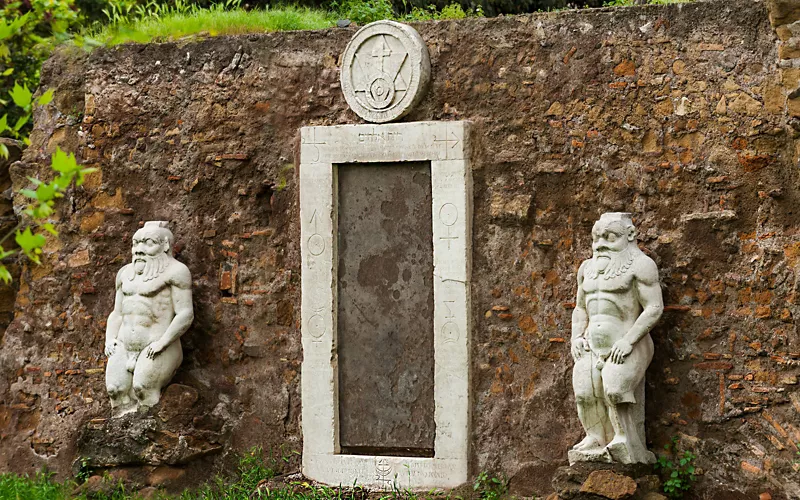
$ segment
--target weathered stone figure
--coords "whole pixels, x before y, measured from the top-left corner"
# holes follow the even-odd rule
[[[580,419],[587,436],[569,452],[569,462],[588,461],[631,463],[654,463],[656,457],[646,448],[644,421],[644,384],[645,372],[653,356],[654,346],[649,333],[663,312],[663,302],[656,264],[637,247],[635,230],[629,213],[604,213],[592,228],[593,256],[579,267],[577,299],[572,318],[572,355],[574,359],[573,384]]]
[[[194,317],[193,313],[190,270],[172,256],[173,235],[165,222],[150,221],[135,233],[132,244],[133,262],[123,267],[117,274],[115,306],[107,321],[105,353],[108,357],[106,373],[106,385],[115,417],[135,410],[138,406],[152,407],[159,401],[162,389],[170,380],[182,361],[182,348],[179,338],[190,326]]]

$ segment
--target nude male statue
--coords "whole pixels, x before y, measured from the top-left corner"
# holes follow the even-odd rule
[[[655,455],[646,449],[644,422],[644,384],[645,372],[653,356],[654,346],[649,333],[663,312],[663,301],[656,264],[637,247],[635,229],[629,213],[604,213],[592,228],[593,256],[579,267],[577,299],[572,318],[572,355],[574,359],[573,382],[579,417],[587,436],[569,452],[569,462],[588,461],[631,463],[655,463]]]
[[[106,384],[114,416],[120,416],[142,407],[154,406],[160,399],[161,389],[170,381],[183,359],[180,337],[190,326],[194,318],[192,300],[190,269],[172,257],[173,236],[165,222],[150,221],[135,233],[132,244],[133,262],[121,268],[116,277],[116,293],[114,309],[108,317],[106,333],[105,353],[108,357],[106,372]]]

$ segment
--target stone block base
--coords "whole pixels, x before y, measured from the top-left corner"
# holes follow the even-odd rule
[[[552,480],[552,486],[555,491],[547,500],[666,500],[667,497],[661,494],[661,483],[658,476],[654,474],[652,466],[647,464],[619,464],[585,463],[562,467],[556,470]]]

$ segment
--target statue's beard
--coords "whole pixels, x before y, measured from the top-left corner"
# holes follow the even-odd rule
[[[604,279],[608,280],[625,274],[629,271],[635,259],[637,251],[641,251],[634,245],[628,245],[625,249],[618,252],[603,250],[595,251],[593,255],[592,264],[588,272],[589,277],[594,279],[602,274]]]
[[[143,281],[149,281],[156,278],[164,272],[168,263],[168,257],[165,253],[161,253],[155,256],[143,255],[135,255],[133,262],[135,274],[130,277],[131,281],[137,275],[142,277]]]

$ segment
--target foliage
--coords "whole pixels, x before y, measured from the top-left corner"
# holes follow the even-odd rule
[[[395,15],[394,9],[390,0],[342,0],[333,2],[331,6],[338,13],[341,18],[351,20],[357,24],[362,25],[379,20],[386,19],[393,19]]]
[[[311,484],[304,481],[289,482],[286,487],[271,489],[263,487],[259,490],[258,485],[275,476],[275,470],[296,451],[287,455],[282,449],[280,459],[267,456],[258,446],[240,457],[236,473],[233,477],[225,479],[219,476],[194,491],[187,490],[176,496],[168,495],[160,491],[153,497],[157,500],[246,500],[253,498],[264,500],[343,500],[367,498],[369,492],[359,487],[333,488]],[[52,474],[41,472],[32,477],[9,474],[0,474],[0,498],[19,500],[65,500],[69,499],[88,500],[137,500],[142,498],[135,493],[128,492],[121,483],[117,483],[109,476],[103,477],[101,490],[90,494],[78,487],[78,483],[84,482],[86,477],[60,482],[53,481]],[[481,473],[475,481],[475,491],[479,498],[489,500],[506,498],[507,482]],[[449,493],[434,491],[419,494],[395,488],[380,496],[380,500],[418,500],[436,498],[444,500],[463,500]]]
[[[29,199],[30,203],[23,212],[33,221],[23,229],[23,223],[19,224],[10,232],[0,239],[0,260],[13,256],[21,252],[29,259],[35,263],[40,264],[39,256],[46,242],[46,234],[59,235],[49,220],[54,211],[55,199],[63,197],[64,192],[73,182],[79,186],[84,182],[85,175],[96,170],[92,168],[84,168],[77,163],[74,154],[67,154],[58,147],[51,157],[51,167],[54,174],[53,180],[46,182],[30,177],[28,179],[36,189],[20,189],[20,194]],[[20,249],[4,250],[2,244],[13,234]],[[0,263],[0,278],[6,283],[11,282],[11,275],[6,266]]]
[[[463,19],[469,17],[483,17],[483,12],[480,6],[475,9],[465,11],[460,4],[453,3],[438,10],[434,5],[429,5],[427,8],[413,7],[409,13],[399,18],[400,20],[409,22],[412,21],[438,20],[452,20]]]
[[[196,34],[206,34],[211,36],[274,31],[318,29],[332,27],[336,20],[335,16],[328,12],[305,8],[291,7],[256,9],[247,11],[240,7],[238,0],[230,0],[205,9],[199,7],[195,4],[179,0],[172,4],[163,4],[154,0],[150,0],[146,5],[126,4],[114,4],[104,11],[108,19],[108,24],[96,30],[89,30],[84,37],[78,37],[78,42],[88,42],[89,46],[100,44],[110,46],[131,41],[138,42],[160,41],[174,39]]]
[[[38,87],[41,64],[51,53],[54,46],[65,39],[67,31],[71,28],[76,28],[80,20],[74,6],[74,0],[20,0],[0,3],[0,99],[4,99],[16,87],[34,90]],[[25,113],[21,106],[17,108],[8,108],[8,101],[0,101],[0,115],[7,115],[10,123],[16,123]],[[31,126],[27,122],[17,132],[27,133]]]
[[[334,25],[337,19],[348,19],[360,25],[383,19],[393,19],[403,21],[414,21],[456,19],[482,15],[480,10],[464,11],[460,4],[451,4],[440,10],[433,7],[411,9],[407,14],[397,15],[390,0],[335,0],[329,4],[330,11],[288,6],[284,7],[246,10],[241,7],[240,0],[227,0],[205,8],[183,0],[177,0],[169,5],[156,0],[150,0],[145,5],[129,1],[112,4],[103,10],[108,21],[107,25],[86,32],[84,36],[75,37],[78,43],[85,43],[89,46],[100,45],[115,45],[127,42],[145,42],[175,39],[196,34],[206,34],[210,36],[256,32],[328,28]]]
[[[668,455],[660,455],[654,469],[661,472],[663,483],[663,491],[670,499],[682,499],[684,495],[691,489],[692,485],[696,479],[695,472],[696,469],[692,462],[697,458],[694,454],[687,450],[680,454],[677,449],[678,438],[675,435],[670,442],[664,447]]]
[[[504,478],[490,477],[487,472],[482,472],[477,476],[473,485],[473,489],[481,500],[495,500],[504,498],[508,491],[508,481]]]

